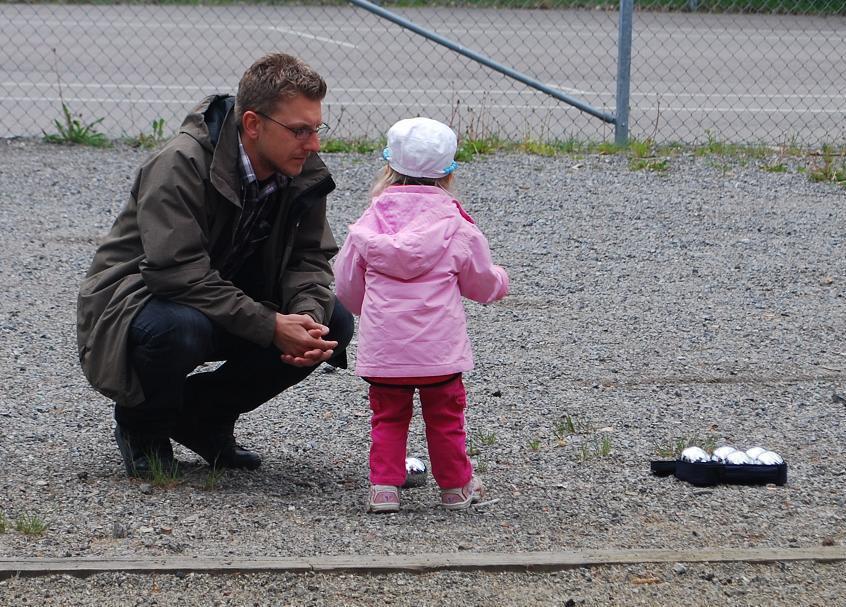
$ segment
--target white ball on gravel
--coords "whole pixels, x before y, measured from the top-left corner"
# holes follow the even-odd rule
[[[746,450],[746,454],[753,460],[757,459],[759,455],[767,451],[767,449],[759,446],[755,446]]]
[[[725,462],[726,456],[733,452],[737,450],[732,446],[722,446],[714,450],[712,457],[713,461],[721,462]]]
[[[783,459],[780,455],[775,452],[771,451],[766,451],[760,454],[756,459],[757,462],[763,465],[778,465],[784,463]]]
[[[681,456],[682,461],[694,463],[705,462],[711,461],[709,455],[702,449],[698,447],[688,447],[682,451]]]
[[[739,451],[733,451],[727,455],[725,459],[726,463],[738,465],[745,464],[752,464],[753,460],[745,452]]]
[[[418,458],[414,457],[406,457],[405,464],[407,475],[403,488],[412,488],[419,487],[425,484],[427,467],[424,462]]]

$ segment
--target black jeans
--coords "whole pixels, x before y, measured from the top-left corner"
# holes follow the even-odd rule
[[[225,332],[197,309],[160,298],[152,298],[133,319],[130,332],[130,359],[140,379],[146,401],[135,407],[115,407],[115,419],[126,432],[154,437],[168,437],[181,427],[196,430],[232,427],[240,414],[253,410],[291,386],[303,380],[319,366],[295,367],[280,361],[280,350],[272,346],[264,348]],[[325,339],[339,341],[330,364],[346,367],[345,349],[352,337],[354,326],[353,316],[336,300],[332,316],[328,323],[329,332]],[[225,361],[214,370],[189,374],[200,364],[213,361]]]

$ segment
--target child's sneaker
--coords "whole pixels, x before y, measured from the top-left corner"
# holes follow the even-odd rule
[[[453,510],[464,509],[468,507],[472,504],[480,501],[484,495],[484,488],[482,482],[474,475],[464,487],[458,488],[445,489],[441,491],[441,505],[448,510]]]
[[[397,486],[383,485],[371,485],[369,495],[367,511],[376,513],[383,512],[398,512],[400,508],[399,492]]]

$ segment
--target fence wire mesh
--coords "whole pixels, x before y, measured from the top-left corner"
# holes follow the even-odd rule
[[[149,132],[154,121],[164,120],[166,134],[174,131],[189,108],[208,93],[235,91],[242,71],[261,54],[280,51],[300,56],[324,75],[329,85],[323,118],[332,126],[331,137],[346,139],[378,139],[395,119],[421,114],[448,122],[463,135],[478,138],[613,141],[614,127],[407,30],[350,4],[128,4],[0,4],[0,136],[36,136],[56,130],[54,120],[63,121],[62,102],[83,126],[99,120],[94,128],[114,138]],[[746,0],[748,4],[714,0],[645,0],[635,3],[632,55],[630,137],[661,142],[699,143],[710,138],[733,142],[814,146],[846,140],[846,1]],[[562,5],[554,0],[519,0],[482,7],[472,0],[463,4],[385,6],[416,24],[611,114],[615,114],[619,15],[616,4]]]

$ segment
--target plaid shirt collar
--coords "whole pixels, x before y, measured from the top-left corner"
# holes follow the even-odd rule
[[[270,180],[262,186],[257,178],[250,160],[244,149],[239,132],[238,136],[240,165],[239,166],[243,191],[245,196],[256,202],[260,202],[273,194],[280,189],[288,185],[290,178],[280,173],[276,172]]]

